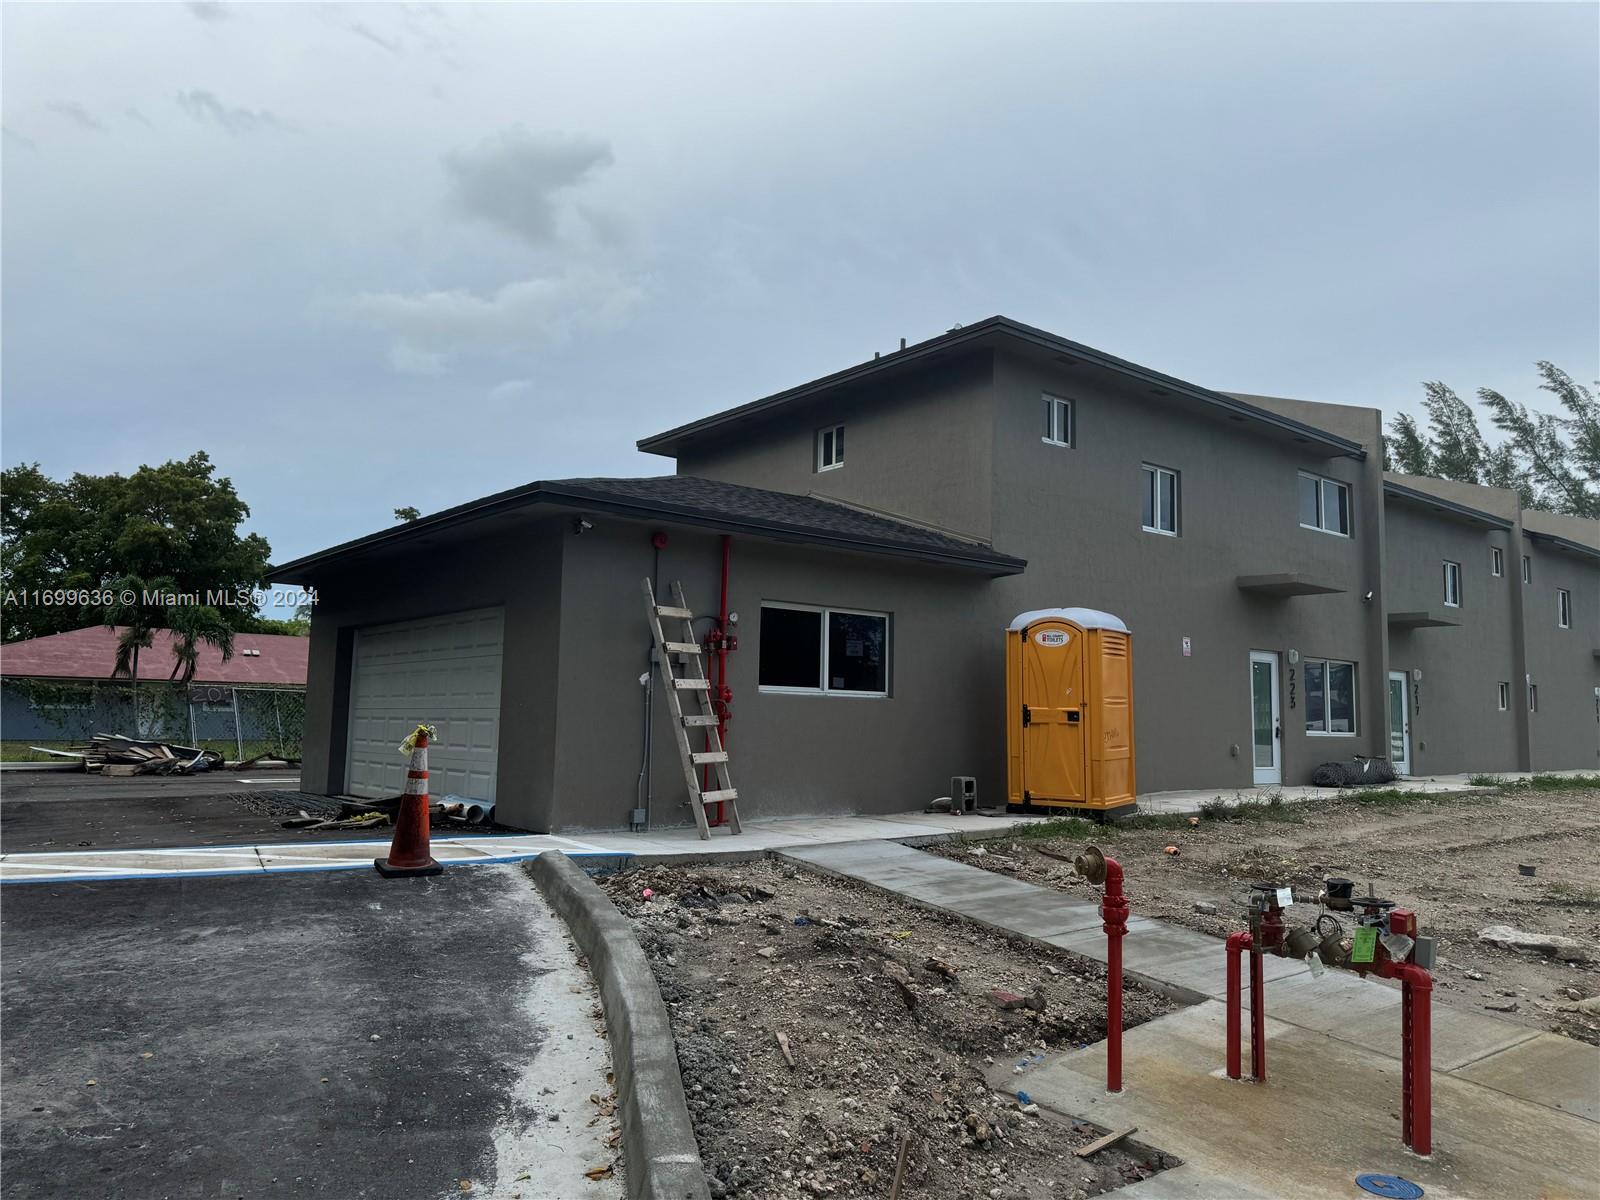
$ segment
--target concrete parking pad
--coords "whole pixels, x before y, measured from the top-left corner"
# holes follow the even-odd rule
[[[368,868],[357,872],[61,884],[7,889],[3,913],[3,1144],[7,1200],[170,1197],[180,1200],[289,1195],[392,1200],[470,1194],[609,1198],[621,1194],[617,1179],[591,1183],[583,1171],[614,1161],[590,1093],[607,1094],[608,1053],[592,1011],[598,999],[567,943],[565,929],[518,869],[497,866],[422,879],[382,880]]]
[[[1221,1071],[1225,1006],[1210,1000],[1142,1025],[1125,1035],[1124,1093],[1113,1097],[1104,1091],[1104,1048],[1094,1046],[1061,1057],[1018,1077],[1005,1064],[992,1075],[991,1085],[1011,1093],[1021,1086],[1040,1105],[1111,1128],[1138,1125],[1140,1139],[1186,1160],[1170,1181],[1159,1176],[1122,1194],[1147,1197],[1273,1197],[1288,1200],[1358,1195],[1353,1178],[1364,1171],[1399,1175],[1423,1186],[1430,1197],[1589,1197],[1600,1193],[1600,1166],[1592,1152],[1598,1132],[1594,1124],[1449,1075],[1434,1075],[1434,1154],[1426,1161],[1404,1149],[1399,1139],[1399,1063],[1383,1055],[1268,1018],[1268,1081],[1262,1084],[1226,1080]]]

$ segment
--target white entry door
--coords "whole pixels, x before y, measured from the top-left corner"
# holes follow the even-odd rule
[[[1253,780],[1257,786],[1281,783],[1281,721],[1278,674],[1278,657],[1276,653],[1252,651],[1250,655],[1251,741],[1253,760]]]
[[[420,722],[436,725],[437,739],[429,750],[429,792],[435,797],[451,794],[492,803],[495,798],[503,643],[503,610],[489,609],[357,630],[352,667],[347,784],[349,794],[373,799],[401,795],[407,760],[397,746]]]
[[[1389,677],[1389,692],[1388,713],[1391,766],[1397,775],[1410,775],[1411,738],[1408,676],[1403,672],[1390,672]]]

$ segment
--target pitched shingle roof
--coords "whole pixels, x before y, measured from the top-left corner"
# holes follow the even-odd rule
[[[269,569],[272,580],[304,582],[334,560],[513,508],[549,504],[648,519],[664,519],[740,533],[857,551],[923,559],[1000,575],[1020,573],[1026,561],[998,552],[990,546],[822,498],[774,491],[686,475],[637,478],[579,478],[537,482],[462,505]]]
[[[10,643],[0,647],[0,676],[69,679],[109,679],[116,660],[116,644],[120,630],[104,626],[91,627]],[[232,658],[224,663],[217,648],[201,643],[194,681],[230,685],[305,686],[310,638],[298,636],[236,633]],[[139,654],[139,680],[164,681],[174,676],[173,635],[167,630],[157,631],[152,646]]]

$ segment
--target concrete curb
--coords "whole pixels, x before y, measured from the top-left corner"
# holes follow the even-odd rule
[[[670,1020],[653,973],[628,921],[582,869],[558,851],[536,858],[528,869],[541,894],[567,923],[600,988],[616,1079],[628,1195],[636,1200],[710,1200],[710,1193],[687,1107]]]

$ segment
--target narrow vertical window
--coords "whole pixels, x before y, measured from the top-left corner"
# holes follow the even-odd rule
[[[1527,555],[1523,555],[1521,560],[1522,564],[1522,581],[1526,584],[1531,584],[1532,580],[1531,558]]]
[[[1073,407],[1071,400],[1046,394],[1043,397],[1044,415],[1044,432],[1042,440],[1048,444],[1064,447],[1074,446]]]
[[[1510,682],[1500,682],[1498,685],[1498,709],[1503,712],[1509,710]]]
[[[1460,607],[1461,601],[1461,568],[1459,563],[1446,560],[1443,563],[1444,603],[1447,607]]]
[[[1141,504],[1142,526],[1145,531],[1177,536],[1179,519],[1178,511],[1179,497],[1177,473],[1169,469],[1145,463],[1142,467],[1142,489]]]
[[[1503,553],[1501,549],[1497,548],[1491,548],[1491,574],[1495,577],[1501,577],[1503,574]]]
[[[1528,707],[1530,712],[1536,712],[1538,709],[1538,692],[1537,685],[1530,683],[1528,685]]]
[[[816,437],[816,470],[820,472],[841,467],[844,462],[844,429],[843,424],[818,430]]]
[[[1571,595],[1568,589],[1557,589],[1558,628],[1570,628],[1571,622]]]

